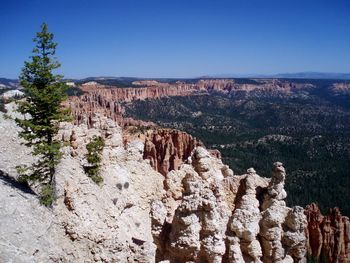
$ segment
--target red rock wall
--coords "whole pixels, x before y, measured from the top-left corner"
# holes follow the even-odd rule
[[[86,84],[81,86],[82,90],[89,93],[94,93],[106,98],[108,98],[114,101],[125,101],[127,102],[135,100],[143,100],[149,98],[154,98],[152,99],[168,96],[186,96],[191,94],[198,88],[192,84],[183,84],[179,83],[172,85],[163,83],[156,86],[152,86],[132,88],[117,88],[113,86],[108,86],[97,84]]]
[[[77,123],[86,122],[90,127],[93,114],[98,112],[118,122],[121,126],[128,125],[143,125],[148,126],[153,124],[148,122],[146,123],[136,120],[123,118],[124,110],[120,102],[129,102],[134,100],[155,99],[168,96],[185,96],[208,93],[215,91],[234,95],[235,92],[250,92],[256,90],[263,92],[282,94],[288,94],[292,89],[305,88],[311,87],[307,84],[296,84],[288,82],[284,82],[277,80],[265,80],[258,84],[238,84],[233,81],[235,80],[218,79],[214,80],[200,80],[194,84],[178,82],[170,84],[166,83],[161,83],[154,81],[140,81],[135,83],[141,87],[125,88],[118,88],[111,86],[101,85],[95,82],[91,82],[84,84],[79,87],[86,93],[79,97],[70,97],[66,104],[72,111]]]
[[[81,88],[85,93],[79,97],[69,97],[68,101],[64,105],[70,108],[77,124],[85,122],[90,128],[92,125],[91,120],[94,113],[99,113],[112,119],[122,126],[129,125],[133,125],[154,126],[154,124],[150,122],[145,122],[128,118],[123,118],[124,109],[120,102],[129,102],[135,100],[142,100],[150,98],[158,98],[168,96],[186,96],[192,94],[194,91],[192,86],[184,85],[179,85],[171,86],[167,84],[159,86],[144,87],[136,88],[118,88],[95,84],[82,85]]]
[[[159,172],[165,176],[169,171],[173,170],[177,170],[182,163],[190,156],[192,151],[196,146],[201,145],[201,142],[194,138],[190,135],[184,132],[176,130],[163,129],[159,129],[154,131],[146,138],[143,159],[149,159],[152,167]]]
[[[312,204],[306,207],[305,212],[308,222],[307,237],[308,235],[308,253],[317,259],[324,259],[330,263],[350,263],[350,225],[349,218],[345,216],[342,216],[338,208],[330,209],[327,215],[323,216],[316,204]]]
[[[121,104],[122,100],[116,100],[112,97],[106,96],[107,93],[102,92],[98,91],[93,91],[85,94],[79,97],[70,97],[66,103],[65,101],[65,106],[71,109],[73,115],[75,119],[76,124],[86,123],[90,127],[92,127],[92,120],[94,114],[99,113],[105,116],[110,118],[115,121],[122,126],[130,125],[141,126],[155,126],[155,124],[151,122],[147,122],[123,117],[124,112],[124,108]]]

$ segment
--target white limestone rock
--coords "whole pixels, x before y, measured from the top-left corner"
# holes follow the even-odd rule
[[[281,163],[275,163],[271,179],[259,176],[253,168],[248,169],[247,174],[240,176],[234,175],[231,169],[213,156],[203,147],[196,147],[190,159],[177,170],[169,172],[165,177],[153,170],[148,162],[143,159],[143,142],[138,140],[123,144],[121,129],[113,122],[102,116],[94,118],[92,127],[62,123],[57,138],[66,143],[62,150],[64,155],[56,170],[55,181],[57,199],[51,210],[39,205],[37,198],[29,189],[17,184],[14,180],[17,176],[15,166],[22,164],[31,164],[34,160],[29,149],[21,144],[18,138],[18,129],[12,119],[6,119],[0,112],[0,131],[2,135],[0,142],[0,262],[97,262],[216,262],[305,262],[306,244],[305,232],[306,218],[301,207],[286,208],[284,184],[286,173]],[[95,136],[102,136],[107,144],[103,149],[101,175],[103,182],[99,187],[84,173],[83,165],[86,153],[86,145]],[[18,116],[13,111],[14,105],[7,105],[10,116]]]

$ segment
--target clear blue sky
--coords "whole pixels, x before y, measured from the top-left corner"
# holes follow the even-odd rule
[[[229,0],[101,0],[0,0],[0,77],[17,78],[25,60],[30,56],[33,45],[32,39],[43,21],[48,23],[50,31],[54,33],[58,46],[57,55],[62,65],[60,71],[65,77],[78,78],[93,76],[183,77],[193,77],[210,74],[238,74],[259,73],[263,74],[308,71],[331,72],[350,72],[350,0],[344,0]]]

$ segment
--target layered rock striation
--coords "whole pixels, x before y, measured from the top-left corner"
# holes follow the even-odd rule
[[[142,100],[150,98],[154,99],[166,96],[186,96],[192,94],[193,90],[193,86],[181,85],[175,85],[175,86],[167,84],[162,85],[159,83],[155,86],[149,86],[134,88],[118,88],[111,86],[102,85],[95,82],[89,82],[80,86],[84,94],[78,97],[74,96],[70,97],[65,106],[71,109],[77,124],[84,123],[91,126],[91,119],[95,113],[99,113],[112,119],[122,126],[126,125],[147,126],[154,125],[154,123],[138,121],[131,118],[123,118],[124,110],[122,103],[125,102],[130,102],[134,100]]]
[[[305,262],[306,250],[306,239],[304,231],[307,224],[306,218],[301,207],[288,208],[283,200],[286,196],[283,186],[285,177],[285,170],[279,162],[274,165],[272,179],[260,177],[253,169],[249,169],[247,174],[240,176],[234,176],[232,171],[218,159],[210,155],[208,151],[201,147],[196,147],[188,163],[183,165],[178,171],[173,171],[167,174],[164,182],[166,193],[162,200],[154,201],[151,208],[152,226],[152,232],[157,248],[156,261],[166,260],[173,262]]]
[[[65,105],[71,109],[77,124],[84,123],[90,126],[92,118],[95,113],[99,113],[112,119],[122,126],[131,125],[140,125],[149,126],[153,123],[135,120],[131,118],[124,118],[124,110],[123,103],[129,103],[135,100],[156,99],[164,97],[179,96],[189,96],[205,94],[209,94],[214,92],[221,93],[227,96],[264,96],[265,93],[268,96],[289,96],[294,90],[307,90],[314,87],[309,84],[302,84],[276,80],[260,80],[253,84],[240,84],[231,79],[215,79],[213,80],[200,80],[195,83],[185,83],[180,81],[173,83],[160,83],[156,81],[139,81],[132,83],[139,87],[125,88],[118,88],[114,86],[101,85],[96,82],[89,82],[80,86],[84,94],[78,97],[74,96],[70,97],[68,102]]]
[[[350,222],[348,217],[342,216],[338,208],[330,209],[327,215],[323,216],[316,204],[312,204],[306,207],[305,212],[308,222],[307,234],[308,236],[308,252],[310,256],[318,260],[325,260],[330,263],[350,263]]]
[[[96,89],[87,92],[79,97],[74,96],[69,98],[64,104],[64,106],[70,109],[77,125],[86,124],[90,128],[94,126],[93,119],[96,114],[102,115],[109,118],[116,122],[121,126],[126,126],[130,125],[137,126],[155,126],[155,123],[138,120],[135,120],[131,118],[124,118],[124,108],[121,103],[123,100],[118,99],[112,95],[114,93],[109,93],[108,89],[104,90]]]

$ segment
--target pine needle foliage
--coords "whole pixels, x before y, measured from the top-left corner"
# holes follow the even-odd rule
[[[66,98],[65,92],[67,88],[66,84],[61,81],[63,76],[54,74],[53,71],[61,66],[55,57],[56,48],[57,44],[53,40],[54,35],[48,31],[48,27],[46,23],[41,24],[41,31],[37,33],[34,39],[35,45],[29,61],[26,60],[20,76],[20,84],[24,89],[25,95],[25,99],[18,102],[18,111],[24,115],[23,119],[16,118],[17,125],[23,129],[19,134],[25,141],[25,145],[33,149],[32,155],[38,156],[38,161],[30,167],[26,167],[26,172],[22,173],[20,180],[30,182],[39,182],[41,186],[41,203],[47,206],[51,205],[53,201],[54,186],[53,181],[55,172],[55,168],[61,157],[60,149],[61,143],[55,139],[59,128],[59,122],[67,120],[69,115],[67,110],[62,109],[61,104]]]
[[[86,145],[86,148],[88,152],[86,155],[86,158],[89,164],[89,166],[85,167],[85,171],[92,180],[97,184],[103,183],[103,179],[99,174],[102,159],[101,158],[101,154],[103,149],[105,145],[104,139],[100,136],[94,136],[90,142]]]

